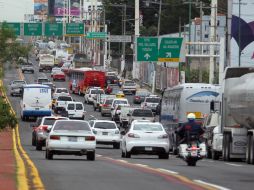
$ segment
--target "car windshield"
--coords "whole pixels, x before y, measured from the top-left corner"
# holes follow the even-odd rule
[[[106,80],[117,80],[119,79],[115,76],[108,76],[107,75]]]
[[[60,120],[67,120],[64,118],[45,118],[43,124],[44,125],[54,125],[55,121]]]
[[[137,91],[136,94],[136,96],[146,96],[150,95],[150,93],[146,91]]]
[[[13,81],[13,84],[25,84],[25,81]]]
[[[153,114],[151,110],[139,109],[135,109],[132,114],[132,116],[141,117],[153,117]]]
[[[128,86],[135,86],[135,83],[131,82],[127,82],[123,85]]]
[[[40,83],[44,82],[48,82],[50,80],[46,79],[38,79],[38,82],[42,82]]]
[[[107,99],[106,101],[105,99],[105,104],[112,104],[113,100],[114,99]]]
[[[68,104],[67,109],[70,110],[74,110],[75,109],[74,104]]]
[[[58,89],[57,88],[56,93],[68,93],[68,90],[66,89]]]
[[[142,131],[163,131],[163,129],[161,125],[160,124],[156,124],[142,123],[137,123],[139,124],[135,124],[133,128],[133,130]]]
[[[160,98],[146,98],[146,102],[157,103],[161,102],[160,101]]]
[[[91,131],[90,127],[88,123],[83,121],[58,121],[55,125],[53,130],[55,131],[60,130],[77,131]]]
[[[125,100],[115,100],[114,103],[114,105],[119,104],[127,104],[129,103]]]
[[[91,94],[104,94],[104,91],[102,90],[91,90]]]
[[[59,96],[58,99],[58,101],[72,101],[72,98],[68,96]]]
[[[116,129],[116,125],[114,123],[106,122],[96,122],[94,126],[94,128],[105,129]]]

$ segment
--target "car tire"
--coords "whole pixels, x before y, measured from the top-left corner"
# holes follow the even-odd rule
[[[131,152],[128,152],[126,149],[125,154],[126,159],[127,158],[131,158]]]
[[[85,118],[84,114],[81,119],[82,120],[86,119]]]
[[[47,148],[46,151],[46,159],[51,160],[53,160],[53,152],[48,150]]]
[[[36,141],[36,150],[41,151],[42,149],[42,143],[37,140]]]
[[[32,146],[36,146],[36,138],[34,132],[32,134]]]
[[[87,160],[94,161],[95,159],[95,152],[94,151],[92,152],[87,152]]]
[[[125,153],[122,149],[121,157],[123,158],[127,157],[125,155]]]
[[[106,115],[103,113],[101,113],[101,116],[104,117]]]
[[[165,153],[163,154],[159,154],[159,159],[169,159],[169,154]]]
[[[100,113],[101,111],[101,107],[100,106],[98,110],[99,110]]]
[[[113,149],[120,149],[120,143],[118,142],[119,143],[114,143],[113,145]]]

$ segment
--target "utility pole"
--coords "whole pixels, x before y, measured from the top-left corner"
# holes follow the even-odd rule
[[[136,73],[137,63],[136,59],[137,55],[137,48],[136,50],[137,42],[137,36],[138,38],[140,34],[139,25],[140,25],[139,20],[140,15],[139,8],[139,0],[135,0],[135,28],[134,43],[133,48],[134,52],[133,57],[133,69],[132,74],[133,78],[136,78]]]
[[[125,67],[125,53],[126,55],[125,50],[126,43],[124,42],[122,42],[122,53],[121,68],[121,73],[122,73]],[[125,37],[126,33],[126,4],[124,4],[123,7],[123,34]]]
[[[203,28],[202,26],[203,20],[203,3],[201,0],[200,5],[200,42],[204,41],[203,40],[203,31],[202,33]],[[201,84],[202,80],[202,59],[200,56],[199,61],[199,81]],[[200,54],[204,53],[202,51],[202,45],[200,45]]]
[[[210,24],[211,22],[210,31],[210,42],[216,42],[216,36],[217,18],[217,0],[212,0],[211,5],[211,17]],[[215,47],[214,45],[210,45],[210,66],[209,79],[209,83],[212,84],[214,83],[214,79],[215,57],[213,56],[215,53]]]
[[[160,28],[161,20],[161,16],[162,4],[162,0],[160,0],[159,5],[159,10],[158,17],[158,21],[157,34],[158,38],[160,34]]]

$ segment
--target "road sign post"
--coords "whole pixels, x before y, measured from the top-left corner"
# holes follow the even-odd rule
[[[131,36],[129,35],[111,35],[109,36],[108,37],[109,41],[112,42],[127,42],[125,43],[131,42]]]
[[[84,36],[84,24],[82,23],[66,23],[66,36]]]
[[[183,38],[162,38],[160,44],[158,61],[163,62],[185,62],[185,52],[184,54],[185,48]]]
[[[63,24],[61,23],[45,23],[45,36],[62,36],[63,34]]]
[[[27,36],[41,36],[42,34],[42,23],[24,23],[24,35]]]
[[[137,40],[137,61],[145,61],[149,62],[154,61],[158,61],[158,38],[154,37],[138,37]]]

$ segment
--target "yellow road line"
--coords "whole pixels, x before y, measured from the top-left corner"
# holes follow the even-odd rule
[[[24,163],[17,149],[16,140],[16,136],[14,128],[12,131],[13,135],[12,134],[13,142],[14,156],[15,156],[17,171],[16,170],[17,178],[17,183],[18,181],[17,188],[19,190],[26,190],[30,189],[28,187],[28,183],[26,175],[26,171]]]

